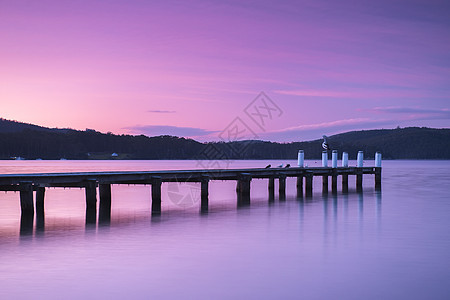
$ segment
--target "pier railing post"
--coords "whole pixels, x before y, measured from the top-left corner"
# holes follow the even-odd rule
[[[322,167],[327,167],[328,165],[328,153],[327,151],[323,151],[322,154]]]
[[[104,184],[99,184],[99,196],[100,200],[99,211],[99,222],[102,223],[109,223],[111,218],[111,184],[107,184],[103,183]]]
[[[162,180],[160,176],[155,176],[151,177],[151,182],[152,202],[152,215],[160,215],[161,213],[161,188]]]
[[[358,191],[362,190],[363,174],[362,167],[363,169],[363,151],[359,151],[357,156],[357,160],[356,179],[356,187]]]
[[[347,152],[343,152],[342,155],[342,167],[348,167],[348,154]]]
[[[337,164],[338,152],[337,150],[333,150],[332,153],[332,168],[337,168]]]
[[[209,176],[205,175],[204,174],[201,178],[201,211],[204,212],[208,211],[208,207],[209,205],[208,201],[209,193]]]
[[[304,152],[303,150],[299,150],[298,153],[298,167],[304,167]]]

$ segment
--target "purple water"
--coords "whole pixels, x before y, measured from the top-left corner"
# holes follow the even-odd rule
[[[150,217],[150,186],[113,186],[111,224],[107,226],[86,226],[84,190],[77,189],[47,189],[45,206],[45,230],[36,230],[30,235],[20,235],[20,217],[19,194],[0,192],[0,299],[78,299],[82,298],[145,299],[152,297],[158,299],[230,299],[450,299],[450,161],[383,161],[382,193],[373,190],[373,176],[364,177],[364,192],[358,195],[354,188],[354,178],[350,178],[350,189],[347,195],[341,193],[321,195],[321,179],[315,177],[313,198],[300,200],[296,198],[295,180],[288,180],[286,201],[268,201],[267,180],[252,180],[250,207],[236,208],[235,182],[212,182],[210,186],[210,210],[208,214],[199,214],[199,186],[195,184],[163,184],[161,218]],[[0,173],[127,170],[186,169],[197,167],[194,161],[1,161]],[[278,161],[236,161],[230,167],[260,167],[270,163],[277,166]],[[309,166],[319,165],[320,161],[308,161]],[[296,161],[283,161],[294,166]]]

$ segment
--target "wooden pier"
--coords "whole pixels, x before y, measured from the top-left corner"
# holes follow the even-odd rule
[[[111,213],[111,185],[129,184],[138,185],[151,185],[151,214],[156,215],[161,214],[161,185],[165,182],[197,182],[201,184],[201,196],[200,211],[208,211],[209,182],[213,180],[231,180],[237,182],[236,188],[238,205],[245,205],[250,203],[250,189],[252,179],[268,179],[268,186],[269,198],[274,198],[275,179],[279,182],[279,198],[283,199],[285,195],[287,176],[296,178],[297,197],[311,197],[313,189],[313,177],[322,177],[322,193],[328,193],[329,189],[328,178],[331,177],[331,191],[336,194],[338,177],[342,177],[342,192],[348,192],[348,176],[356,175],[356,190],[362,190],[363,175],[369,174],[374,175],[376,189],[381,188],[381,167],[292,167],[290,168],[267,168],[233,169],[176,170],[162,171],[110,172],[62,173],[28,174],[0,174],[0,191],[18,191],[20,195],[20,204],[23,219],[33,220],[35,209],[37,216],[37,223],[43,223],[45,190],[50,187],[79,188],[85,188],[86,204],[86,223],[95,223],[97,216],[97,187],[99,194],[99,222],[109,222]]]

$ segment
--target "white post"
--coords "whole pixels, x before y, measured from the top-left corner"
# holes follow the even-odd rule
[[[358,151],[357,160],[357,166],[358,168],[362,168],[363,166],[363,151]]]
[[[327,167],[328,155],[327,151],[323,151],[322,154],[322,167]]]
[[[332,168],[337,168],[337,164],[338,152],[337,150],[333,150],[332,153]]]
[[[304,152],[303,150],[299,150],[298,153],[298,167],[304,167]]]
[[[377,152],[376,151],[375,158],[375,167],[381,167],[381,163],[382,157],[381,153]]]
[[[347,152],[343,152],[342,157],[342,167],[348,167],[348,154]]]

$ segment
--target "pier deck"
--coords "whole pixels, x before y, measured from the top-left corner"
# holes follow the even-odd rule
[[[362,190],[363,175],[368,174],[375,175],[375,188],[381,188],[381,167],[292,167],[290,168],[257,168],[235,169],[209,169],[150,171],[97,172],[49,173],[27,174],[0,174],[0,191],[19,191],[22,220],[33,220],[35,210],[39,221],[44,215],[44,207],[45,189],[51,187],[75,188],[85,188],[86,200],[86,223],[95,223],[97,218],[97,187],[100,201],[99,210],[99,221],[109,221],[111,212],[111,184],[151,185],[152,204],[151,213],[158,216],[161,212],[161,185],[165,182],[201,182],[201,202],[200,207],[201,211],[208,211],[209,181],[214,180],[224,181],[233,180],[237,182],[236,188],[238,204],[244,205],[250,203],[250,184],[252,179],[268,179],[268,187],[269,197],[273,199],[274,193],[275,180],[279,180],[279,198],[284,199],[287,177],[297,177],[297,197],[311,197],[313,186],[313,178],[317,176],[322,177],[322,192],[329,193],[328,177],[332,178],[331,190],[336,193],[338,176],[342,176],[342,192],[348,191],[348,177],[352,175],[356,176],[356,190]]]

